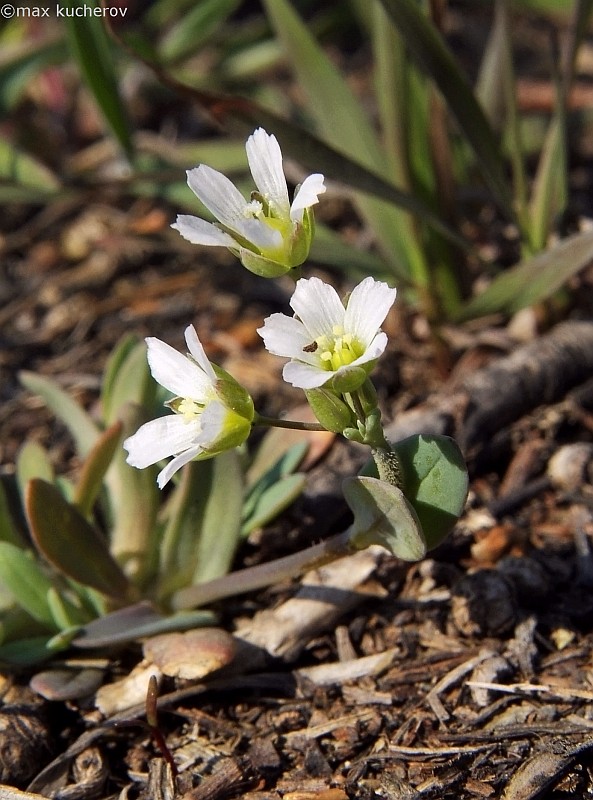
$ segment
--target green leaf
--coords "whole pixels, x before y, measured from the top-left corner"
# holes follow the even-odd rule
[[[237,450],[232,450],[221,454],[212,459],[192,462],[183,469],[181,481],[172,502],[172,513],[163,538],[160,573],[166,577],[160,594],[166,596],[179,587],[189,583],[200,583],[227,573],[230,567],[240,540],[241,516],[243,501],[243,475]]]
[[[67,502],[57,488],[40,479],[34,479],[28,485],[25,500],[25,509],[33,540],[38,550],[57,570],[84,585],[92,587],[110,597],[122,600],[129,596],[130,587],[127,579],[109,552],[104,540],[75,507]]]
[[[241,539],[241,517],[244,495],[244,476],[240,458],[236,449],[217,457],[214,464],[213,490],[210,495],[198,545],[198,564],[191,583],[198,584],[225,575],[230,569]],[[222,533],[224,547],[220,542]]]
[[[52,484],[55,479],[55,474],[47,452],[43,446],[33,440],[29,440],[21,447],[17,456],[16,467],[17,482],[21,496],[24,497],[26,487],[31,479],[36,478],[41,478]]]
[[[36,43],[29,36],[27,41],[14,53],[10,56],[4,56],[0,65],[0,112],[6,114],[13,109],[23,93],[30,84],[33,77],[51,65],[62,63],[66,58],[66,48],[63,41],[47,41],[45,37]]]
[[[404,478],[403,491],[415,510],[423,530],[425,540],[429,550],[435,547],[444,539],[458,519],[464,509],[468,488],[468,475],[464,459],[455,441],[449,437],[433,435],[415,435],[395,444],[393,447],[399,458]]]
[[[247,504],[252,493],[258,493],[295,470],[306,455],[309,445],[308,441],[301,441],[291,445],[294,436],[300,433],[280,428],[271,428],[266,434],[259,445],[251,464],[247,472],[247,483],[249,490]]]
[[[244,519],[241,531],[243,536],[248,536],[252,531],[264,526],[274,519],[300,496],[306,483],[306,476],[300,472],[295,474],[286,476],[278,480],[259,494],[250,514]]]
[[[314,263],[339,268],[342,273],[353,279],[358,279],[371,275],[377,278],[386,278],[390,277],[389,269],[382,259],[372,252],[355,248],[341,236],[322,224],[316,224],[314,236],[309,255],[309,260]]]
[[[400,489],[384,481],[371,477],[358,476],[346,479],[342,485],[345,498],[354,515],[350,540],[355,549],[363,549],[372,545],[380,545],[386,548],[395,556],[406,561],[417,561],[424,557],[426,548],[421,525],[414,509]]]
[[[553,294],[569,279],[593,261],[593,231],[587,231],[567,238],[555,246],[526,260],[505,271],[495,278],[485,291],[467,303],[455,317],[456,323],[493,313],[501,312],[511,314],[521,309],[545,300]]]
[[[44,194],[54,194],[60,187],[60,183],[56,176],[45,166],[31,156],[24,153],[17,148],[10,142],[4,138],[0,137],[0,181],[5,182]]]
[[[415,0],[380,0],[399,30],[411,56],[434,82],[444,97],[451,112],[455,117],[465,137],[474,151],[481,166],[484,177],[503,211],[512,216],[512,197],[505,177],[504,166],[497,139],[475,97],[468,80],[456,63],[449,50],[435,28],[428,20]]]
[[[158,564],[159,531],[156,521],[160,495],[156,482],[157,466],[151,466],[145,469],[138,469],[127,464],[124,448],[116,447],[114,457],[105,479],[107,491],[107,515],[109,523],[111,553],[124,568],[127,575],[140,587],[151,581]],[[119,409],[119,415],[123,424],[124,437],[135,433],[146,420],[145,410],[131,404]]]
[[[18,376],[23,386],[33,393],[40,395],[46,404],[65,425],[73,436],[80,454],[84,456],[88,454],[94,444],[99,432],[98,428],[89,415],[65,392],[52,380],[43,376],[27,371],[21,371]]]
[[[75,17],[68,17],[65,21],[69,44],[74,58],[101,111],[126,155],[131,158],[133,152],[132,141],[128,121],[120,94],[113,50],[102,21],[100,17],[82,15]],[[101,8],[94,0],[64,0],[63,4],[72,9]]]
[[[147,360],[147,350],[145,342],[135,342],[131,347],[128,340],[123,343],[121,350],[116,350],[113,358],[109,363],[101,394],[103,415],[106,424],[111,424],[120,416],[123,405],[134,404],[151,409],[154,402],[156,385],[151,376]]]
[[[34,665],[44,661],[52,656],[53,652],[48,646],[48,640],[47,636],[38,636],[40,637],[26,638],[9,642],[0,646],[0,664],[4,664],[9,668],[13,668],[18,667],[22,668]]]
[[[52,582],[35,560],[32,553],[24,550],[8,542],[0,542],[0,581],[12,595],[16,603],[36,620],[53,631],[58,630],[48,603],[48,595],[53,586]]]
[[[78,627],[89,620],[88,616],[81,607],[77,606],[61,594],[58,591],[54,586],[48,591],[47,598],[48,606],[55,624],[60,632],[62,633]]]
[[[110,354],[103,373],[101,388],[101,395],[100,400],[103,420],[107,422],[113,419],[114,415],[112,398],[115,385],[127,358],[139,343],[137,337],[133,334],[127,334],[120,339]]]
[[[107,471],[121,442],[123,426],[121,422],[117,422],[100,435],[84,462],[76,486],[73,501],[85,518],[90,516],[104,480]]]

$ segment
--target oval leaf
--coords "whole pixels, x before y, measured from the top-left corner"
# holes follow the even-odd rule
[[[423,558],[426,552],[426,545],[417,514],[400,489],[377,478],[359,476],[344,480],[343,487],[344,496],[355,517],[350,542],[359,550],[374,544],[378,544],[386,548],[395,556],[406,561],[417,561]]]
[[[89,517],[102,485],[104,477],[111,463],[121,439],[123,427],[122,422],[116,422],[100,436],[83,464],[74,494],[74,502],[84,516]]]
[[[414,435],[393,446],[400,460],[404,478],[404,493],[414,508],[422,526],[428,549],[436,547],[447,535],[463,511],[468,491],[468,475],[463,457],[455,441],[449,437],[433,435]]]
[[[25,508],[33,540],[40,553],[54,566],[66,575],[85,585],[90,586],[107,595],[121,600],[128,596],[130,588],[127,578],[109,552],[103,539],[78,510],[67,502],[57,488],[40,479],[33,479],[28,485],[25,497]]]

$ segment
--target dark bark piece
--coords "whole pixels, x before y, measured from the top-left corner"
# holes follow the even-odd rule
[[[448,393],[446,387],[423,406],[401,414],[388,428],[388,435],[394,442],[416,433],[448,434],[454,437],[468,456],[503,428],[539,406],[560,401],[571,389],[589,380],[593,369],[593,323],[585,321],[568,321],[558,325],[547,334],[477,371]]]
[[[593,367],[593,324],[589,322],[570,321],[558,325],[549,333],[480,371],[464,381],[463,388],[467,394],[468,402],[461,429],[456,436],[460,445],[466,452],[485,441],[494,433],[538,406],[557,402],[572,388],[590,377]]]

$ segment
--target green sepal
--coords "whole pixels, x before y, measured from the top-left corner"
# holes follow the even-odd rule
[[[278,262],[255,253],[245,248],[241,247],[238,251],[231,251],[237,254],[243,266],[251,272],[261,277],[268,278],[274,278],[279,277],[287,273],[295,265],[288,263]]]
[[[361,404],[362,408],[366,415],[370,414],[377,408],[378,402],[377,393],[374,385],[368,375],[367,378],[357,391],[357,394]]]
[[[198,461],[207,459],[239,446],[244,443],[249,436],[251,431],[251,422],[228,408],[226,415],[225,420],[221,434],[213,441],[211,447],[204,449],[204,452],[197,456],[194,460]]]
[[[300,266],[305,262],[309,254],[315,230],[314,215],[312,210],[309,208],[304,210],[302,222],[296,226],[291,242],[290,259],[290,263],[292,267]]]
[[[351,393],[358,390],[363,385],[367,378],[368,373],[375,362],[370,362],[370,366],[366,363],[364,367],[358,366],[351,366],[344,368],[329,381],[327,385],[331,386],[332,390],[339,394]]]
[[[351,427],[355,421],[352,409],[332,391],[322,388],[308,389],[304,390],[308,402],[318,421],[329,431],[336,433],[341,433],[347,428]]]
[[[254,417],[254,405],[251,397],[244,387],[235,380],[232,376],[219,366],[212,364],[215,373],[217,378],[216,387],[216,393],[221,402],[228,408],[251,423]]]

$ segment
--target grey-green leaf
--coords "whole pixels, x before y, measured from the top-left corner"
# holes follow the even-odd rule
[[[406,561],[418,561],[426,554],[426,548],[421,525],[414,509],[401,490],[387,482],[371,477],[360,476],[347,479],[343,482],[343,490],[346,501],[354,513],[351,540],[353,546],[360,549],[376,544],[383,546],[395,556]]]

